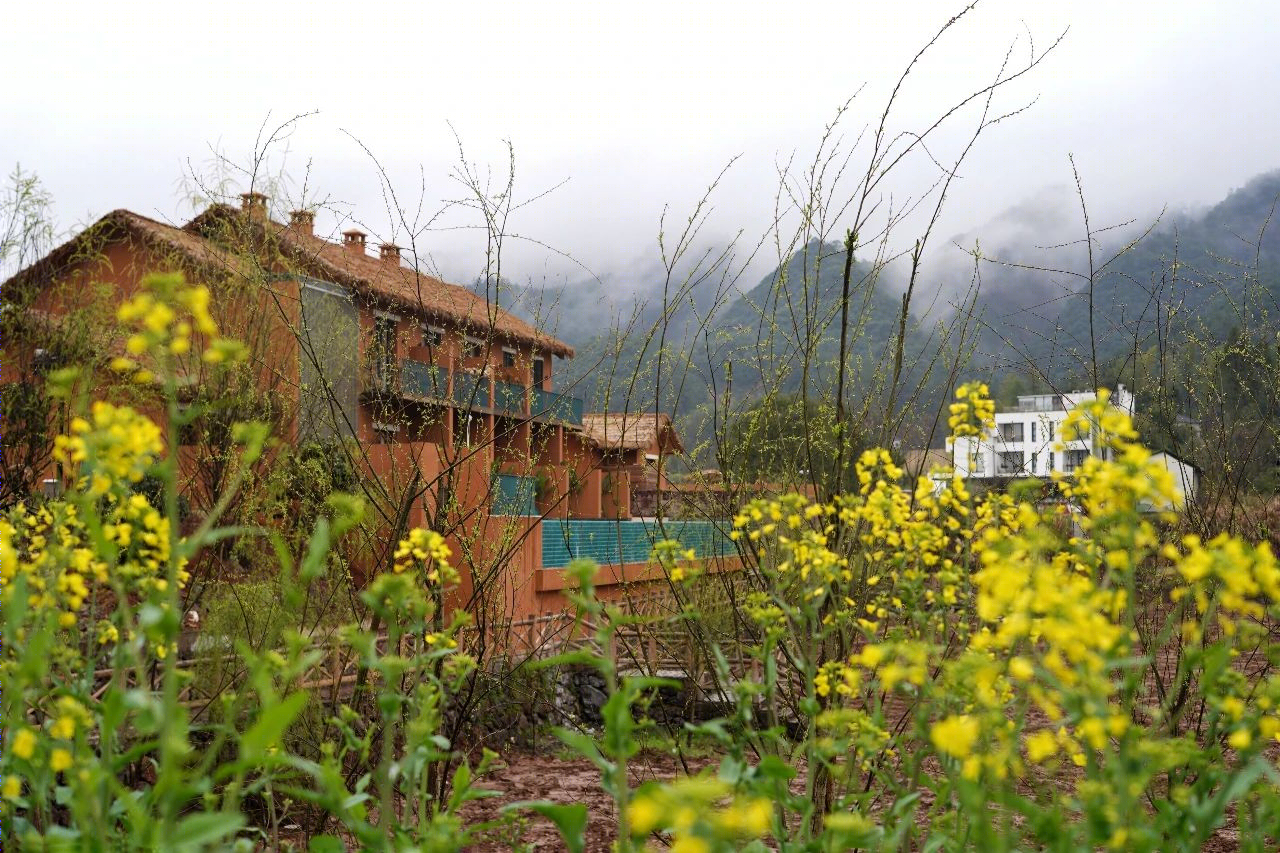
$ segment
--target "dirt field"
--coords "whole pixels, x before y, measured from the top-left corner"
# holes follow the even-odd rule
[[[498,797],[469,803],[463,812],[469,821],[481,822],[496,817],[503,806],[509,803],[530,800],[548,800],[559,803],[583,803],[588,806],[589,820],[587,850],[593,853],[607,853],[613,838],[615,819],[612,799],[600,788],[600,774],[587,760],[515,752],[504,756],[504,763],[481,783],[481,787],[500,792]],[[651,779],[671,779],[684,771],[675,757],[658,754],[644,754],[634,759],[630,767],[633,785]],[[559,851],[564,849],[555,827],[546,819],[532,814],[519,831],[518,839],[538,851]],[[1230,823],[1217,831],[1203,849],[1207,853],[1230,853],[1238,849],[1238,834]],[[468,848],[476,853],[505,853],[511,849],[508,839],[495,839]],[[691,773],[718,763],[715,759],[705,758],[688,763]]]
[[[502,792],[499,797],[474,802],[467,805],[465,812],[468,819],[482,821],[495,817],[505,804],[524,800],[549,800],[559,803],[584,803],[588,806],[589,819],[587,851],[607,851],[613,839],[615,817],[612,799],[600,788],[600,772],[585,759],[571,759],[525,753],[512,753],[503,756],[504,765],[482,781],[481,787]],[[678,760],[671,756],[647,753],[636,757],[630,764],[632,783],[637,784],[652,779],[670,779],[684,772]],[[558,851],[564,848],[555,828],[547,819],[531,814],[520,836],[521,841],[539,851]],[[495,840],[468,848],[476,853],[506,853],[511,847],[504,841]],[[715,763],[708,758],[689,763],[691,773]]]

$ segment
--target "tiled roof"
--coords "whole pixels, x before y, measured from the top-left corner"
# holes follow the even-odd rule
[[[600,447],[611,449],[644,449],[665,441],[667,449],[672,449],[676,452],[683,452],[683,447],[668,415],[664,413],[644,412],[623,413],[592,413],[584,415],[582,427],[584,434]]]

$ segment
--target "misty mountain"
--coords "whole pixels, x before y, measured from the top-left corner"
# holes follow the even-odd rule
[[[521,287],[505,283],[497,291],[501,306],[541,325],[575,347],[577,356],[562,367],[556,384],[584,398],[588,411],[661,410],[674,413],[690,450],[710,438],[715,422],[723,422],[723,402],[729,398],[732,411],[739,411],[766,394],[794,394],[806,383],[812,396],[833,399],[837,382],[845,253],[842,246],[814,241],[800,247],[750,289],[740,294],[715,275],[704,276],[705,285],[667,288],[664,301],[664,270],[653,270],[651,279],[611,288],[609,280],[572,283],[552,288]],[[890,344],[896,339],[901,306],[870,264],[855,261],[850,275],[849,342],[846,400],[857,400],[874,391],[891,369]],[[926,340],[909,317],[903,376],[913,381]]]
[[[806,384],[813,398],[833,399],[837,380],[844,251],[840,245],[814,242],[801,246],[748,291],[691,287],[663,300],[664,271],[659,264],[549,286],[502,284],[496,294],[499,304],[575,346],[577,357],[561,366],[556,384],[584,398],[588,410],[674,412],[690,449],[707,440],[724,417],[724,400],[735,413],[767,394],[793,394]],[[1251,315],[1277,306],[1280,295],[1280,227],[1265,228],[1280,194],[1280,171],[1259,176],[1203,213],[1170,215],[1145,234],[1140,226],[1094,234],[1093,316],[1100,364],[1153,345],[1158,323],[1169,341],[1190,334],[1222,340]],[[994,380],[1013,372],[1058,385],[1082,381],[1090,358],[1088,252],[1081,234],[1078,202],[1065,187],[1046,190],[954,242],[981,246],[978,347],[963,377],[988,373]],[[892,273],[858,260],[852,267],[846,400],[851,409],[880,396],[892,366],[900,312],[900,283],[884,278]],[[906,388],[918,387],[918,435],[927,440],[932,414],[948,391],[947,371],[960,359],[927,326],[974,278],[972,256],[961,262],[926,265],[926,281],[942,294],[927,322],[913,313],[907,321],[902,380]]]
[[[986,327],[980,349],[991,359],[994,371],[1015,370],[1058,382],[1085,375],[1092,356],[1090,316],[1099,363],[1154,346],[1158,330],[1173,342],[1190,334],[1220,340],[1263,310],[1275,311],[1280,293],[1280,224],[1271,222],[1280,193],[1280,170],[1258,176],[1203,213],[1170,216],[1145,235],[1138,229],[1095,235],[1091,313],[1088,251],[1077,223],[1073,240],[1066,219],[1047,206],[1011,210],[1007,220],[1029,222],[1041,232],[1022,231],[1024,241],[1046,248],[1019,250],[999,243],[989,257],[1018,258],[1018,263],[984,263],[979,304]]]

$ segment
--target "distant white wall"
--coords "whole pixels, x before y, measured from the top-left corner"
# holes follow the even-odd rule
[[[1181,499],[1181,504],[1184,505],[1194,499],[1197,486],[1197,473],[1194,467],[1165,452],[1161,452],[1152,455],[1152,462],[1160,465],[1172,475],[1175,489]]]

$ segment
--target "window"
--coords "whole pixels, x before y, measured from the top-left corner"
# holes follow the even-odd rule
[[[504,347],[502,351],[502,363],[504,367],[511,368],[515,367],[517,354],[515,350]]]
[[[985,474],[985,455],[980,449],[971,455],[971,465],[972,473],[980,475]]]
[[[1032,475],[1036,474],[1038,462],[1038,451],[1033,451],[1030,455],[1030,460],[1029,471]]]
[[[423,326],[423,346],[429,348],[437,348],[443,346],[443,329],[433,326]]]
[[[545,375],[545,360],[540,357],[534,360],[532,366],[532,383],[535,388],[542,388],[544,383]]]
[[[1064,463],[1063,470],[1067,473],[1073,473],[1079,466],[1083,465],[1089,454],[1087,450],[1068,450],[1064,455]]]
[[[379,388],[384,390],[389,387],[392,381],[396,364],[396,318],[391,315],[378,314],[375,319],[372,359],[375,381]]]
[[[1052,473],[1055,469],[1055,454],[1053,451],[1049,451],[1046,456],[1047,471]]]
[[[1033,420],[1030,424],[1030,430],[1031,442],[1034,443],[1037,441],[1037,422]],[[1034,467],[1034,454],[1033,456],[1033,469]]]
[[[484,352],[484,343],[478,339],[471,337],[466,337],[463,343],[462,354],[464,358],[477,358],[482,356]]]
[[[373,425],[374,435],[374,442],[378,444],[384,444],[391,443],[394,436],[399,430],[395,424],[374,421]]]
[[[1007,451],[999,453],[999,457],[997,475],[1015,475],[1023,472],[1024,455],[1022,451]]]
[[[1006,442],[1020,442],[1024,440],[1024,424],[1020,423],[1005,423],[999,425],[999,433],[1002,440]]]

